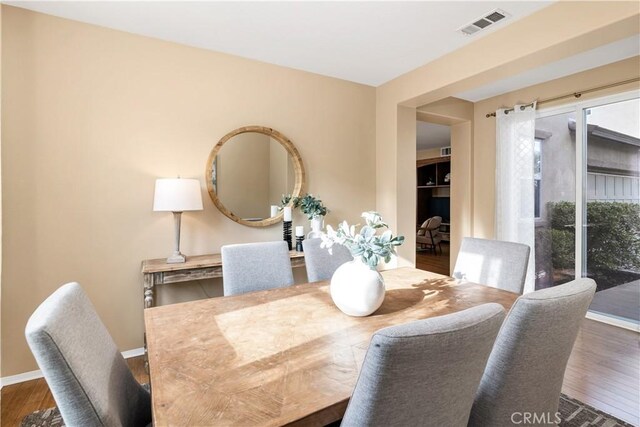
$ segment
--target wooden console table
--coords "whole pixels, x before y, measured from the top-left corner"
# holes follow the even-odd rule
[[[166,258],[146,260],[142,261],[142,272],[144,280],[144,309],[155,306],[154,293],[154,289],[156,285],[168,284],[223,277],[221,254],[208,254],[210,255],[188,256],[185,263],[178,263],[170,264],[166,262]],[[304,252],[290,251],[291,262],[293,268],[304,266]]]

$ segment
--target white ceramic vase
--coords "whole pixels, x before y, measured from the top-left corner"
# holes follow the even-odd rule
[[[381,305],[385,296],[385,287],[383,278],[377,270],[372,269],[358,258],[357,258],[340,266],[334,273],[331,279],[330,286],[331,297],[338,308],[347,315],[360,317],[369,315],[376,311]]]
[[[307,239],[318,238],[322,237],[322,231],[323,221],[324,217],[320,216],[314,218],[310,220],[310,225],[311,231],[307,234]]]

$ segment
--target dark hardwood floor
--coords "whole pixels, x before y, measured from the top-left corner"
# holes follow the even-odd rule
[[[585,319],[577,338],[565,373],[563,392],[568,395],[636,426],[640,426],[640,333],[616,327],[592,320]]]
[[[0,400],[0,426],[5,427],[18,427],[24,417],[34,411],[41,409],[47,409],[56,406],[52,395],[44,379],[43,378],[7,386],[2,388]],[[137,380],[141,383],[149,383],[149,377],[144,368],[144,358],[142,356],[128,359],[127,362]]]
[[[442,254],[440,251],[440,247],[437,248],[437,253],[435,254],[429,250],[421,250],[416,252],[416,268],[449,276],[450,274],[450,253],[449,244],[445,242],[441,243]]]
[[[585,319],[575,344],[565,375],[563,387],[564,393],[583,402],[613,415],[634,425],[640,425],[639,413],[640,403],[640,361],[639,334],[591,320]],[[4,387],[1,393],[0,425],[7,427],[19,426],[23,417],[35,410],[52,408],[55,404],[44,379],[40,379]],[[143,357],[138,357],[127,360],[138,381],[142,383],[150,381],[144,370]]]

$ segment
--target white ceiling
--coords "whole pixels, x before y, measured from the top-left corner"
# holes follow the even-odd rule
[[[417,140],[416,147],[417,151],[428,149],[450,146],[450,127],[445,125],[417,121]]]
[[[370,85],[376,86],[429,62],[466,44],[551,4],[551,1],[411,1],[324,2],[308,1],[290,2],[134,1],[102,2],[72,1],[4,1],[7,4],[70,19],[253,59]],[[465,36],[455,30],[480,18],[498,7],[512,16],[472,36]]]
[[[454,95],[455,97],[475,102],[505,93],[573,74],[632,57],[640,55],[640,36],[637,35],[568,57],[563,59],[489,84],[466,92]]]

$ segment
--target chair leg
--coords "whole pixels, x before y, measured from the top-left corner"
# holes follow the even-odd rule
[[[441,256],[443,254],[442,249],[441,243],[439,243],[440,252]]]

